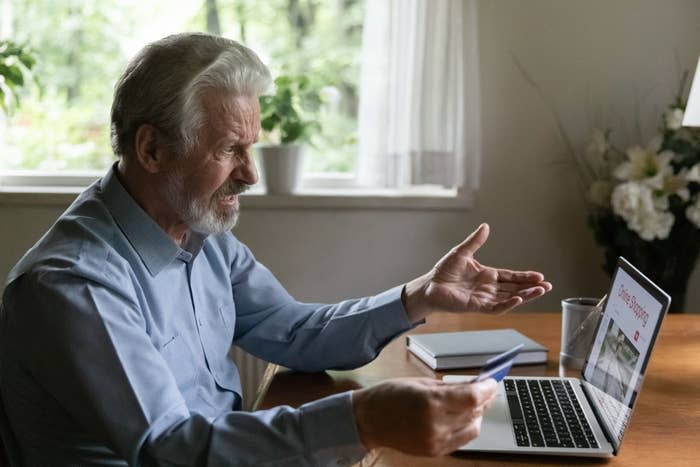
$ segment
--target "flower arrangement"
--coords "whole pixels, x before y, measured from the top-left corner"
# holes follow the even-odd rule
[[[686,103],[683,97],[689,73],[684,71],[675,99],[661,115],[657,133],[646,146],[634,145],[623,150],[616,143],[612,128],[594,129],[585,150],[578,152],[567,133],[556,107],[516,58],[514,63],[525,79],[537,92],[553,116],[568,152],[576,164],[585,193],[589,225],[593,230],[596,242],[603,247],[605,256],[603,268],[609,275],[613,274],[619,256],[625,257],[672,297],[670,312],[684,312],[685,298],[689,278],[694,269],[700,250],[700,129],[681,127]]]
[[[595,129],[583,154],[573,153],[584,183],[588,208],[588,220],[597,241],[605,250],[604,270],[609,274],[613,273],[618,256],[623,255],[672,296],[671,311],[683,311],[687,285],[700,251],[700,130],[681,127],[686,102],[682,98],[688,73],[685,73],[676,98],[661,116],[658,134],[645,146],[635,145],[623,150],[616,146],[612,129]]]

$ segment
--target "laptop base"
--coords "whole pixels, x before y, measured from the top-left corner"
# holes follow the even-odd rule
[[[510,380],[533,380],[570,381],[577,395],[588,420],[599,444],[598,448],[541,447],[525,447],[517,445],[512,424],[504,383],[499,383],[498,391],[492,406],[483,418],[480,434],[477,438],[458,450],[465,452],[481,452],[523,454],[549,455],[573,457],[613,457],[613,448],[607,440],[593,413],[581,388],[580,381],[574,378],[544,377],[509,377]]]

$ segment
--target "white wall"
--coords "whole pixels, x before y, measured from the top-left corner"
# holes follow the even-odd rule
[[[669,102],[677,85],[677,57],[681,67],[694,67],[700,50],[700,0],[481,0],[480,5],[480,34],[483,131],[483,174],[476,207],[472,211],[245,209],[235,232],[299,299],[327,301],[379,291],[425,272],[445,251],[484,220],[492,225],[492,237],[479,256],[482,263],[540,270],[555,284],[552,294],[524,308],[557,311],[561,297],[576,295],[601,295],[608,281],[600,267],[603,257],[585,223],[584,207],[572,167],[562,163],[565,155],[551,116],[512,63],[516,55],[556,103],[573,138],[582,142],[588,131],[588,119],[596,108],[633,127],[635,95],[648,93],[646,126],[652,128],[661,109]],[[52,206],[0,205],[0,274],[4,274],[63,209]],[[691,280],[687,307],[700,312],[700,278],[697,271]]]

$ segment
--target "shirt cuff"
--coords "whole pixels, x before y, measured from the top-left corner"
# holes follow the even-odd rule
[[[361,443],[354,416],[351,392],[344,392],[302,405],[299,409],[301,416],[301,424],[308,451],[313,459],[315,465],[346,466],[359,462],[368,452]]]
[[[398,335],[425,323],[424,319],[414,323],[410,322],[402,301],[401,297],[404,285],[400,285],[379,294],[373,297],[372,307],[376,310],[371,314],[375,324],[373,330],[375,338],[378,342],[385,342],[392,339]]]

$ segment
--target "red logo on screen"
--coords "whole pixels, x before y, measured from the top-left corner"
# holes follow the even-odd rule
[[[639,335],[639,331],[637,331],[639,330],[635,331],[634,338],[635,343],[638,339]]]

